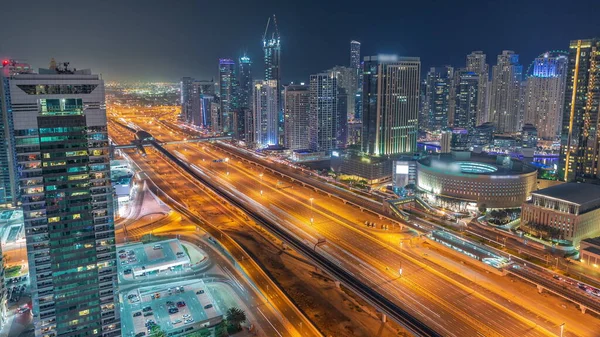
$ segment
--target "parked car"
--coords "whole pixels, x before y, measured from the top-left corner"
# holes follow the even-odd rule
[[[199,290],[195,293],[198,294],[203,294],[206,292],[203,290]]]
[[[182,308],[180,307],[185,307],[186,305],[184,301],[181,301],[177,302],[177,307]]]
[[[142,312],[138,312],[140,311],[136,312],[133,314],[133,317],[138,317],[142,315]]]
[[[144,312],[147,312],[152,310],[153,309],[149,306],[145,307],[141,310]]]
[[[213,305],[212,304],[208,304],[204,306],[204,309],[208,309],[213,307]]]

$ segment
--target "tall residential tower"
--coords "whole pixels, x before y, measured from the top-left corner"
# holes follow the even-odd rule
[[[309,127],[308,131],[309,137],[309,149],[317,151],[324,151],[329,152],[336,147],[337,123],[337,115],[338,102],[337,104],[338,90],[337,73],[333,71],[316,74],[310,76],[310,96]]]
[[[599,161],[600,149],[600,141],[598,131],[600,100],[600,39],[588,39],[586,40],[575,40],[570,42],[567,72],[565,106],[563,114],[561,134],[561,151],[559,161],[559,177],[565,181],[584,181],[590,179],[598,179],[600,175]]]
[[[497,59],[497,65],[493,66],[490,111],[490,119],[494,124],[497,132],[504,133],[510,133],[518,131],[519,124],[521,117],[519,113],[520,109],[521,86],[522,76],[522,67],[519,63],[519,56],[512,51],[505,50]]]
[[[466,71],[475,73],[479,77],[477,105],[476,120],[476,124],[479,125],[489,121],[489,102],[487,98],[490,90],[488,85],[489,79],[489,66],[486,62],[486,55],[481,51],[475,51],[468,55],[467,54],[466,65]]]
[[[525,93],[524,124],[531,124],[536,127],[538,137],[549,140],[554,140],[559,136],[564,106],[565,88],[568,58],[564,53],[548,52],[534,60],[532,73],[527,79]]]

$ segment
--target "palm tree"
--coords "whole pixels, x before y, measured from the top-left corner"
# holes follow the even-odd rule
[[[236,307],[232,307],[227,310],[226,315],[226,319],[231,325],[235,326],[238,330],[241,329],[241,323],[245,322],[246,320],[246,315],[244,311],[243,310]]]

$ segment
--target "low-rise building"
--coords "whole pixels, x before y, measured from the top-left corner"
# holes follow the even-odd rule
[[[528,228],[548,233],[555,238],[571,241],[576,246],[581,240],[595,236],[600,235],[600,185],[573,183],[566,183],[533,192],[531,200],[522,204],[522,225]]]
[[[600,236],[595,238],[590,238],[581,240],[580,247],[580,262],[585,265],[597,268],[600,264]]]

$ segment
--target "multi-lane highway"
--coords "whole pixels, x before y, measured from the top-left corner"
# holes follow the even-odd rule
[[[298,185],[288,186],[289,182],[276,181],[282,179],[232,160],[217,163],[213,161],[225,159],[226,154],[213,146],[183,144],[170,150],[181,159],[196,166],[200,172],[210,178],[227,193],[265,217],[270,217],[284,229],[298,238],[312,242],[325,238],[327,243],[317,249],[331,260],[335,261],[371,287],[379,291],[445,335],[467,336],[476,334],[511,336],[515,335],[532,336],[556,333],[560,318],[538,319],[526,310],[511,308],[505,304],[497,304],[459,282],[446,273],[425,264],[414,254],[398,247],[397,242],[388,242],[368,232],[359,225],[366,221],[381,222],[375,217],[366,213],[362,213],[338,200],[326,198]],[[170,140],[172,130],[165,132],[156,127],[148,129],[160,140]],[[593,331],[588,331],[587,335],[593,336]]]

